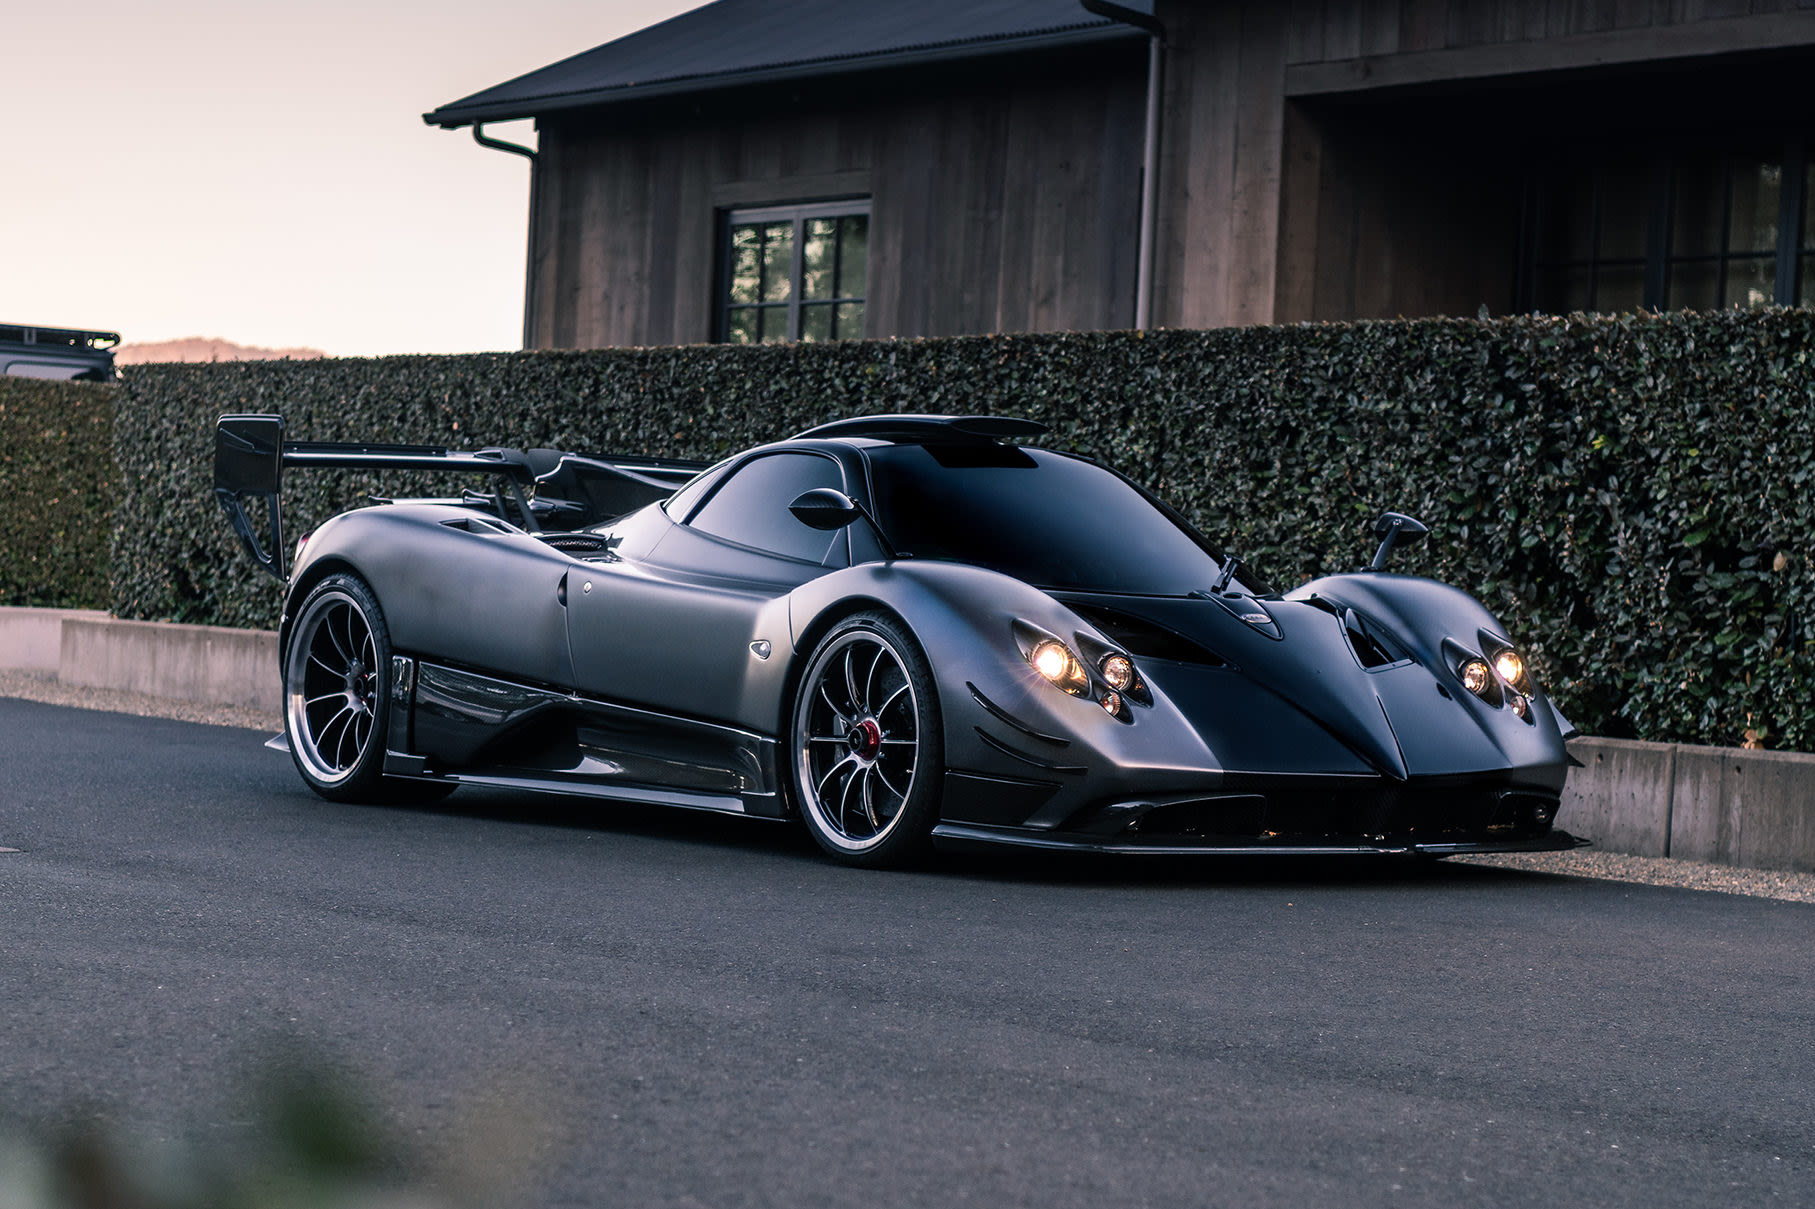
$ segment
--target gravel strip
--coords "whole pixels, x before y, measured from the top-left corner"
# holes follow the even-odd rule
[[[1456,856],[1449,861],[1576,877],[1726,893],[1804,903],[1815,903],[1815,874],[1751,869],[1668,858],[1648,857],[1585,849],[1571,852]]]
[[[214,705],[170,699],[133,692],[68,685],[50,674],[13,670],[0,670],[0,697],[12,697],[54,705],[265,731],[271,734],[283,729],[281,717],[276,713],[250,707]]]
[[[1728,893],[1800,903],[1815,903],[1815,874],[1747,869],[1682,860],[1628,855],[1587,849],[1568,852],[1450,857],[1450,861],[1565,876]],[[56,705],[274,732],[284,729],[279,714],[248,707],[207,705],[129,692],[66,685],[49,674],[0,669],[0,697],[13,697]]]

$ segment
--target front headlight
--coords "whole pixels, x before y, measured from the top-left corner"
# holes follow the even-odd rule
[[[1047,638],[1034,646],[1028,657],[1030,663],[1037,672],[1054,684],[1070,692],[1081,692],[1087,685],[1088,678],[1081,662],[1061,641]]]
[[[1136,678],[1133,664],[1125,655],[1113,654],[1103,660],[1101,670],[1105,683],[1118,692],[1128,690],[1134,683]]]
[[[1489,667],[1483,660],[1471,659],[1462,664],[1459,670],[1460,677],[1465,688],[1478,696],[1485,697],[1489,696],[1493,688],[1493,680]]]
[[[1521,685],[1525,672],[1523,661],[1517,653],[1511,650],[1503,650],[1494,657],[1494,669],[1507,683],[1516,686]]]
[[[1127,723],[1132,717],[1130,707],[1148,707],[1154,700],[1132,658],[1125,652],[1108,645],[1094,635],[1078,631],[1064,638],[1026,621],[1016,620],[1012,626],[1018,650],[1027,663],[1040,677],[1069,695],[1098,703],[1110,716]]]

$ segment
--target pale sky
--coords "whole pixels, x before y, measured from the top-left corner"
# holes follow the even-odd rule
[[[94,0],[76,5],[0,2],[0,141],[0,322],[112,330],[129,343],[202,336],[266,347],[313,346],[336,356],[505,350],[520,348],[529,162],[421,122],[421,113],[698,6],[704,0],[328,0],[287,4],[256,0]],[[492,136],[534,145],[531,122],[487,125]]]

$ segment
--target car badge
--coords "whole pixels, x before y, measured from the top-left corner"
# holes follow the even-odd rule
[[[750,643],[750,650],[757,658],[767,660],[772,652],[772,643],[768,640],[758,640]]]
[[[1270,623],[1271,619],[1268,614],[1261,612],[1252,612],[1239,615],[1241,620],[1253,624],[1266,624]]]

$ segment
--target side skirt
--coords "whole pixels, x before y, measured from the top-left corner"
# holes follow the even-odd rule
[[[387,775],[439,782],[558,793],[607,800],[642,802],[729,813],[781,818],[784,811],[775,781],[776,740],[736,728],[499,679],[406,656],[393,657],[392,703],[384,768]]]

